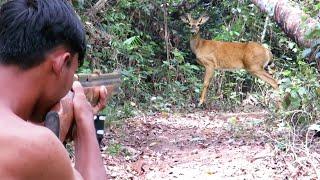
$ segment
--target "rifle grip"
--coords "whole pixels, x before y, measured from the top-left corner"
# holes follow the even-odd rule
[[[44,126],[48,128],[59,138],[60,134],[60,121],[58,113],[54,111],[50,111],[50,112],[46,114],[45,120],[44,122]]]

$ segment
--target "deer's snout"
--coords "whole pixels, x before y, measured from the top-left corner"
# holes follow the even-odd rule
[[[190,26],[191,30],[189,30],[193,33],[197,33],[199,31],[199,27],[195,25]]]

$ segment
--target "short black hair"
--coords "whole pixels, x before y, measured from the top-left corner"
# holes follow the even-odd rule
[[[0,64],[9,65],[16,65],[23,69],[28,69],[42,63],[47,52],[60,45],[64,45],[69,48],[72,53],[79,53],[79,64],[81,65],[85,56],[86,46],[85,33],[84,28],[79,18],[76,14],[71,5],[67,0],[11,0],[2,5],[0,12]]]

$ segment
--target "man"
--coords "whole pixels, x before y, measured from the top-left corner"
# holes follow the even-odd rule
[[[83,27],[67,0],[11,0],[1,6],[0,13],[0,180],[73,180],[77,179],[94,180],[106,179],[106,175],[96,138],[93,120],[93,111],[85,96],[82,88],[79,82],[73,83],[73,75],[83,60],[86,47]],[[41,122],[48,111],[65,96],[72,87],[74,93],[73,104],[74,118],[76,123],[75,146],[75,170],[73,168],[67,152],[57,137],[49,130],[42,126],[36,125],[31,122]],[[100,106],[106,105],[100,102]]]

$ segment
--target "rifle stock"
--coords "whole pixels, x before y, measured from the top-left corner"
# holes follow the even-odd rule
[[[52,108],[50,112],[47,113],[45,119],[44,123],[46,127],[53,131],[62,142],[66,140],[72,140],[74,126],[73,109],[69,108],[74,106],[72,106],[73,97],[73,93],[70,91],[61,101]],[[91,74],[78,74],[78,79],[84,88],[85,96],[86,94],[87,99],[93,106],[97,104],[99,100],[99,92],[100,86],[104,85],[107,90],[107,94],[106,101],[108,101],[113,94],[117,94],[119,92],[119,88],[121,81],[120,77],[120,73],[110,73],[108,74],[103,74],[99,75]]]

